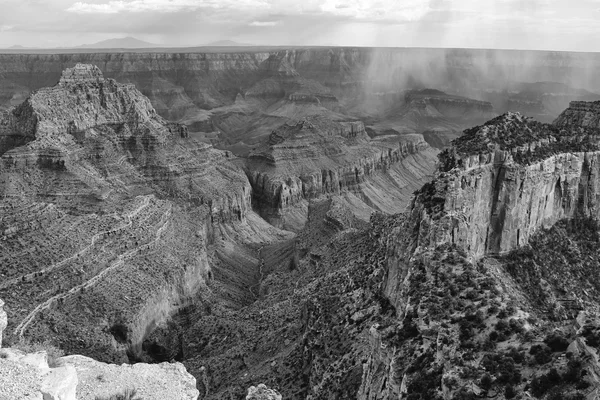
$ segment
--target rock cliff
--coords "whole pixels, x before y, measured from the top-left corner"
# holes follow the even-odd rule
[[[463,129],[485,122],[496,115],[491,103],[461,96],[451,95],[437,89],[424,89],[422,90],[410,90],[405,93],[403,99],[397,101],[380,121],[374,123],[370,128],[378,135],[389,132],[408,133],[422,133],[425,139],[430,145],[440,148],[448,147],[451,140],[459,136]]]
[[[575,101],[570,103],[569,107],[560,114],[558,118],[554,122],[554,124],[560,126],[580,126],[600,128],[600,101],[592,102]]]
[[[190,303],[205,287],[213,275],[209,261],[209,247],[214,241],[214,231],[221,224],[244,224],[251,209],[251,187],[242,169],[231,163],[232,155],[188,138],[185,127],[166,121],[155,112],[148,99],[133,87],[104,77],[96,66],[77,65],[65,71],[56,86],[36,91],[21,105],[9,111],[2,123],[2,135],[23,138],[3,142],[0,170],[2,200],[0,204],[1,268],[0,292],[10,312],[7,336],[14,341],[26,336],[40,340],[49,340],[73,353],[83,353],[106,361],[121,362],[141,357],[143,341],[147,334]]]
[[[394,182],[391,171],[409,157],[434,153],[421,137],[387,138],[372,140],[367,136],[363,122],[332,121],[326,118],[311,117],[286,125],[272,132],[267,142],[260,148],[251,153],[246,164],[246,172],[252,186],[255,206],[268,221],[285,226],[286,214],[304,201],[324,196],[352,194],[372,209],[390,211],[385,203],[386,187],[377,178],[383,174],[388,174],[387,185],[393,185],[397,196],[403,192],[411,192],[410,188],[402,187],[402,182]],[[405,205],[401,201],[397,201],[392,211],[402,211]],[[375,192],[380,189],[379,197]]]
[[[49,367],[47,352],[25,353],[16,349],[0,349],[0,396],[13,399],[30,398],[34,399],[73,400],[93,400],[115,396],[123,396],[126,392],[150,400],[168,399],[179,400],[197,400],[199,396],[195,378],[190,375],[180,363],[176,363],[121,365],[105,364],[83,356],[71,355],[52,360],[53,365]]]
[[[412,207],[413,217],[419,229],[418,246],[433,248],[444,243],[456,244],[475,257],[491,253],[504,253],[527,243],[532,234],[544,227],[550,227],[559,220],[579,215],[598,216],[597,193],[599,168],[598,131],[590,128],[578,127],[566,129],[533,121],[518,114],[509,113],[495,119],[482,126],[467,130],[462,137],[454,141],[454,148],[440,155],[440,166],[434,181],[424,186],[419,192]]]

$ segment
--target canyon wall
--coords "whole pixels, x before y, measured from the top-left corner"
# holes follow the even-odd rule
[[[381,138],[373,141],[367,136],[363,122],[338,122],[315,118],[309,118],[292,125],[285,125],[271,134],[268,143],[262,148],[251,154],[246,163],[246,173],[252,186],[254,207],[270,222],[280,226],[287,213],[301,203],[323,196],[333,196],[351,193],[367,204],[371,209],[383,211],[384,205],[378,204],[377,195],[368,191],[379,192],[381,198],[385,198],[385,183],[395,189],[398,197],[408,190],[392,178],[382,184],[376,177],[389,173],[393,175],[392,170],[410,156],[432,155],[436,154],[419,135],[412,136],[408,135],[398,138]],[[405,205],[398,199],[395,212],[401,211]],[[432,162],[423,163],[432,166]]]
[[[594,54],[549,52],[450,49],[301,48],[291,49],[249,49],[243,52],[212,53],[186,49],[160,53],[143,52],[139,53],[15,54],[0,54],[0,109],[21,103],[30,91],[56,84],[63,70],[79,63],[96,64],[107,76],[123,83],[133,83],[149,98],[158,112],[169,119],[180,119],[207,109],[233,103],[238,93],[244,93],[261,80],[271,77],[279,78],[294,70],[305,78],[319,82],[332,91],[334,95],[350,103],[368,93],[392,92],[411,87],[433,87],[466,95],[478,93],[487,89],[506,89],[509,82],[555,81],[590,90],[600,90],[600,77],[592,72],[600,66],[600,57]],[[256,93],[265,91],[257,88]]]
[[[600,128],[600,101],[593,102],[573,101],[566,110],[564,110],[554,122],[555,125],[562,126],[586,126]]]
[[[165,120],[156,113],[149,100],[133,87],[104,77],[97,67],[79,64],[65,71],[55,87],[37,90],[21,105],[4,114],[0,136],[17,136],[23,140],[4,141],[0,161],[0,193],[1,274],[0,290],[10,312],[8,335],[12,341],[27,337],[42,341],[51,340],[72,353],[83,353],[106,361],[123,362],[141,357],[143,340],[154,328],[163,323],[203,292],[214,273],[209,264],[208,248],[214,239],[214,229],[223,223],[243,224],[251,210],[251,187],[243,170],[232,163],[233,155],[189,138],[185,127]]]
[[[418,230],[416,245],[425,248],[438,246],[445,243],[456,244],[473,256],[507,252],[527,243],[532,234],[542,228],[548,228],[561,219],[579,216],[599,217],[600,165],[599,139],[597,131],[574,125],[565,128],[541,124],[516,114],[507,114],[471,130],[454,142],[454,148],[441,154],[439,168],[434,180],[423,187],[416,196],[411,213]],[[564,112],[568,114],[581,109],[579,104],[577,109]]]

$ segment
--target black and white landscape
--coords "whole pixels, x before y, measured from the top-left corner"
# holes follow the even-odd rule
[[[387,399],[596,399],[600,394],[600,57],[597,38],[600,3],[494,0],[494,12],[473,1],[416,1],[314,2],[146,0],[91,2],[58,1],[17,3],[9,0],[0,9],[0,141],[0,399],[111,400],[244,399],[250,400]]]

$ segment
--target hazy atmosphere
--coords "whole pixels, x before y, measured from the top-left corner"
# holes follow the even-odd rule
[[[505,48],[577,51],[600,51],[600,43],[596,39],[600,33],[600,0],[409,0],[405,1],[387,0],[90,0],[83,1],[62,0],[0,0],[0,47],[22,46],[27,47],[73,47],[119,37],[130,36],[161,46],[197,46],[222,40],[255,45],[309,45]]]

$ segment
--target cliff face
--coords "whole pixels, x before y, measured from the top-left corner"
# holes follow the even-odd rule
[[[555,125],[560,126],[580,126],[600,128],[600,101],[593,102],[573,101],[566,110],[564,110],[554,122]]]
[[[200,204],[208,204],[214,219],[226,220],[243,218],[250,204],[250,188],[245,177],[228,162],[229,153],[213,150],[209,145],[187,140],[187,130],[185,126],[168,122],[156,113],[149,100],[131,85],[122,85],[111,79],[105,79],[97,67],[78,65],[65,71],[57,86],[36,91],[25,102],[8,113],[2,125],[4,137],[15,138],[1,150],[5,176],[36,165],[47,165],[49,172],[65,171],[76,176],[86,187],[72,188],[78,197],[88,193],[103,198],[110,192],[129,192],[132,186],[151,185],[162,191],[192,200]],[[41,184],[38,180],[21,180],[20,191],[38,191]],[[120,181],[111,181],[109,175],[94,172],[98,167],[105,168],[114,175],[124,174]],[[15,195],[13,186],[9,182],[3,189],[6,194]],[[18,143],[27,145],[17,147]]]
[[[2,201],[0,205],[0,235],[2,239],[0,292],[10,311],[8,334],[10,341],[24,337],[51,341],[72,353],[83,353],[106,361],[121,362],[141,356],[143,341],[146,335],[192,301],[198,294],[207,291],[206,285],[214,273],[209,263],[208,247],[214,240],[214,230],[222,223],[244,224],[250,211],[251,187],[242,169],[231,163],[232,155],[188,138],[186,127],[166,121],[156,113],[147,99],[131,85],[124,85],[105,78],[96,66],[79,65],[65,71],[56,86],[34,92],[23,104],[8,112],[1,126],[3,135],[22,139],[5,141],[0,166]]]
[[[53,85],[59,78],[62,71],[78,63],[96,64],[107,76],[123,83],[133,83],[150,99],[158,113],[170,119],[182,119],[196,115],[203,110],[232,104],[238,93],[282,93],[276,86],[284,79],[290,78],[294,81],[294,71],[305,79],[318,82],[344,103],[353,104],[367,93],[397,92],[409,88],[432,87],[468,96],[489,89],[505,89],[509,82],[555,81],[599,91],[600,79],[587,71],[600,65],[597,55],[576,53],[500,51],[485,50],[331,48],[309,49],[259,49],[255,51],[214,53],[180,52],[155,53],[5,54],[0,55],[0,106],[5,108],[18,104],[33,90]],[[258,82],[268,78],[274,78],[269,89],[262,84],[252,89]]]
[[[432,247],[445,243],[457,244],[475,257],[491,253],[504,253],[527,243],[533,233],[544,227],[550,227],[559,220],[580,215],[598,217],[598,190],[600,169],[597,132],[576,127],[566,130],[528,120],[517,114],[506,114],[481,127],[474,128],[455,141],[455,149],[441,154],[441,165],[435,180],[422,188],[412,207],[413,217],[419,227],[417,246]]]
[[[397,140],[370,140],[361,122],[336,122],[318,118],[309,118],[290,125],[285,125],[272,133],[263,148],[251,154],[246,165],[246,172],[253,189],[254,203],[264,217],[273,223],[280,224],[284,223],[286,213],[303,201],[325,196],[341,195],[345,193],[352,193],[372,208],[381,210],[385,206],[378,203],[377,196],[369,193],[370,189],[376,190],[379,183],[374,177],[379,174],[384,174],[410,156],[433,152],[421,137],[407,137]],[[398,202],[396,210],[402,210],[404,204]],[[409,189],[394,186],[398,192]]]

